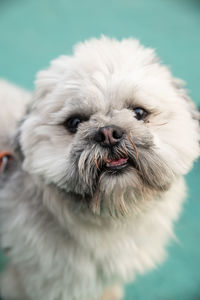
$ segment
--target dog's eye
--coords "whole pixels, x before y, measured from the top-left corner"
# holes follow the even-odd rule
[[[80,117],[76,116],[74,117],[72,117],[68,119],[64,122],[64,125],[67,130],[72,133],[76,133],[77,130],[79,125],[81,122],[82,121]]]
[[[78,128],[79,124],[85,121],[88,121],[89,119],[89,117],[85,115],[74,115],[70,117],[63,123],[62,124],[67,130],[72,133],[76,133]]]
[[[138,120],[145,120],[146,116],[147,118],[148,113],[145,109],[138,107],[136,108],[133,109],[133,110],[135,114],[135,118]]]

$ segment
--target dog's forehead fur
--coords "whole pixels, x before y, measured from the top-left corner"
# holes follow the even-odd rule
[[[120,42],[103,37],[101,40],[94,39],[79,45],[75,49],[74,57],[62,56],[52,62],[51,67],[47,70],[39,72],[36,82],[36,100],[39,110],[41,106],[45,105],[47,109],[42,109],[42,113],[46,111],[65,115],[76,110],[81,111],[86,111],[90,114],[101,111],[105,114],[110,108],[121,109],[127,106],[127,103],[136,107],[143,106],[149,109],[157,109],[161,111],[171,110],[181,114],[181,107],[185,108],[186,103],[180,106],[180,100],[182,103],[182,97],[179,97],[177,89],[175,89],[173,84],[174,80],[166,67],[160,65],[152,49],[146,49],[136,41],[131,39]],[[45,104],[40,100],[45,98]]]

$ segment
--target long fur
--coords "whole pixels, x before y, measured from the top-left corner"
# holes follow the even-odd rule
[[[76,46],[74,56],[62,56],[52,62],[49,69],[39,72],[36,82],[36,89],[22,121],[18,127],[14,141],[18,159],[16,167],[0,191],[0,243],[10,260],[10,264],[1,277],[1,292],[5,300],[81,300],[97,300],[102,296],[105,289],[113,284],[131,280],[138,274],[153,268],[164,259],[166,243],[173,234],[173,223],[179,215],[185,196],[185,186],[183,177],[191,168],[194,161],[199,156],[199,140],[198,113],[178,80],[173,78],[169,70],[159,62],[153,50],[142,47],[138,41],[131,39],[119,41],[103,37],[99,39],[92,39]],[[125,133],[122,141],[113,149],[104,148],[95,141],[94,136],[99,128],[108,125],[120,126]],[[131,163],[123,172],[111,172],[104,169],[106,161],[121,158],[128,158]],[[84,116],[84,122],[80,124],[76,134],[70,133],[64,125],[69,117],[76,114]],[[134,107],[144,107],[149,113],[148,119],[140,122],[135,118]],[[121,292],[116,292],[114,298],[120,300]],[[16,109],[14,105],[5,113],[9,114]]]
[[[0,136],[0,151],[4,151],[7,150],[11,151],[14,149],[12,148],[13,142],[13,137],[16,131],[17,124],[24,114],[27,106],[31,97],[31,93],[27,91],[7,82],[6,80],[0,79]]]

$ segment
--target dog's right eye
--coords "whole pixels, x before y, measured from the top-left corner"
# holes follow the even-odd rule
[[[63,124],[66,129],[71,133],[76,133],[78,129],[79,124],[85,121],[88,121],[89,119],[89,117],[85,115],[75,115],[70,117],[63,123]]]
[[[81,122],[82,121],[80,117],[78,116],[73,116],[75,117],[71,117],[64,122],[64,126],[68,131],[72,133],[76,133],[77,130],[79,125]]]

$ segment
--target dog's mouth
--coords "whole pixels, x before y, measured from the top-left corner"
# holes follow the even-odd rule
[[[121,170],[127,167],[129,163],[129,161],[128,163],[129,158],[120,158],[116,159],[107,159],[105,162],[105,169],[112,171],[116,171]]]

